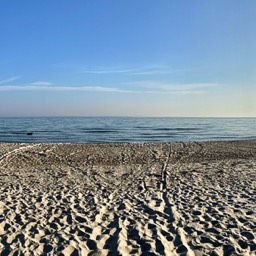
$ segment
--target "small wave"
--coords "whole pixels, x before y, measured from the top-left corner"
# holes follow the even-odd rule
[[[138,129],[152,129],[152,127],[146,126],[136,126],[133,128]]]
[[[143,138],[153,139],[162,138],[171,138],[175,136],[176,135],[143,135]]]
[[[36,133],[49,133],[47,134],[56,133],[61,133],[64,131],[58,130],[37,130]]]
[[[158,131],[194,131],[203,130],[200,128],[183,128],[177,127],[179,128],[155,128],[151,130]]]
[[[252,139],[256,139],[256,119],[243,119],[193,118],[107,118],[91,118],[74,118],[59,118],[0,118],[0,141],[31,142],[69,142],[90,143],[94,142],[98,143],[113,142],[132,142],[155,141],[162,141],[166,142],[173,141],[213,140]],[[33,133],[33,136],[27,136],[28,133]]]
[[[83,130],[82,133],[115,133],[118,131],[114,130]]]

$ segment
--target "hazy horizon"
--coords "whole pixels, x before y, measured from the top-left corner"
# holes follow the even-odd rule
[[[35,116],[37,115],[32,116],[26,115],[17,116],[13,115],[6,116],[2,115],[4,116],[0,116],[1,119],[22,118],[71,118],[143,118],[148,119],[153,118],[151,119],[158,118],[165,118],[190,119],[188,118],[195,119],[255,119],[256,117],[256,116],[137,116],[125,115],[127,116],[121,115],[90,115],[92,116],[86,115],[71,115],[73,116],[65,115],[41,115]]]
[[[111,0],[106,2],[98,0],[92,1],[36,1],[29,0],[25,2],[15,1],[2,1],[0,5],[1,50],[0,69],[0,117],[79,116],[161,117],[256,117],[256,36],[254,32],[256,25],[256,18],[254,14],[256,2],[252,0],[245,1],[231,0],[219,1],[171,1],[165,0],[156,2],[152,0],[132,1],[121,1]]]

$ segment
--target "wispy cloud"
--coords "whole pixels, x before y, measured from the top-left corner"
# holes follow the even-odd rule
[[[90,92],[107,93],[145,94],[177,94],[181,95],[190,94],[201,94],[206,93],[209,88],[218,86],[220,84],[212,83],[195,83],[177,84],[165,82],[149,80],[140,81],[120,84],[120,87],[112,87],[101,85],[86,85],[82,86],[70,85],[66,86],[60,85],[55,85],[51,82],[47,81],[38,81],[26,84],[18,85],[0,84],[0,91],[57,91],[61,92],[70,91]],[[19,78],[17,77],[14,77],[0,81],[1,83],[6,82],[10,82]]]
[[[85,69],[78,72],[79,73],[97,74],[109,74],[126,73],[132,73],[137,71],[134,69],[102,69],[96,68],[94,69]]]
[[[125,89],[113,87],[97,86],[59,86],[37,85],[4,85],[0,86],[0,91],[56,91],[63,92],[68,91],[73,92],[77,91],[84,92],[88,92],[111,93],[134,94],[178,94],[182,95],[189,94],[202,94],[206,92],[205,90],[207,87],[214,86],[213,84],[200,84],[172,85],[157,83],[156,82],[152,83],[147,82],[139,82],[135,84],[142,89],[134,88],[136,89]]]
[[[31,85],[38,86],[49,86],[53,84],[54,83],[43,81],[39,81],[31,83]]]
[[[10,82],[12,82],[19,79],[21,77],[19,76],[15,76],[2,80],[0,80],[0,84],[6,84]]]
[[[172,67],[168,66],[144,66],[146,67],[128,68],[108,67],[102,67],[84,68],[79,70],[78,73],[93,74],[100,74],[104,75],[109,74],[118,74],[137,75],[151,75],[170,74],[179,72],[183,72],[199,70],[202,68],[200,67],[196,67],[180,69],[173,69]]]
[[[193,71],[197,71],[202,69],[202,67],[195,67],[179,69],[175,69],[169,66],[161,66],[157,67],[151,67],[137,70],[130,74],[133,75],[153,75],[170,74],[179,73]]]
[[[82,91],[101,92],[105,92],[124,93],[136,93],[139,91],[128,90],[117,88],[112,87],[94,86],[49,86],[29,85],[6,85],[4,86],[0,86],[0,91]]]
[[[216,83],[189,83],[181,84],[171,83],[167,83],[156,81],[136,81],[138,82],[133,82],[128,84],[138,87],[140,87],[150,89],[168,91],[189,91],[201,89],[207,89],[211,87],[215,87],[220,85]]]
[[[127,83],[128,84],[134,88],[139,88],[144,90],[148,92],[160,94],[174,94],[178,95],[199,94],[203,94],[207,93],[209,89],[215,87],[220,86],[220,84],[214,83],[179,83],[181,84],[174,83],[170,83],[158,81],[139,81],[135,82]]]

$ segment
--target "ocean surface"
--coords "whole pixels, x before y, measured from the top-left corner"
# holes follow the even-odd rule
[[[162,142],[185,141],[227,140],[256,140],[256,118],[158,118],[116,117],[43,117],[37,118],[33,118],[0,118],[0,142],[47,142],[70,143],[93,143],[116,142]]]

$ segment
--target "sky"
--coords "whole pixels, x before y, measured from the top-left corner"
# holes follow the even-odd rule
[[[15,116],[161,116],[206,117],[256,117],[256,0],[158,0],[107,0],[46,0],[42,1],[28,0],[0,0],[0,117]]]

